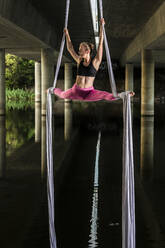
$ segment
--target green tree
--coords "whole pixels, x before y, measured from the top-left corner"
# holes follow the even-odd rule
[[[5,71],[6,84],[7,88],[13,89],[20,88],[24,89],[33,87],[34,85],[34,61],[19,57],[11,54],[7,54],[6,57],[6,73]]]

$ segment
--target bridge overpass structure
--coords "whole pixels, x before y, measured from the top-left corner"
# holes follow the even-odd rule
[[[154,115],[154,74],[155,66],[164,66],[165,62],[165,0],[152,0],[148,1],[138,0],[103,0],[104,17],[106,23],[105,27],[112,59],[118,60],[121,66],[125,66],[125,86],[126,90],[133,90],[133,70],[134,66],[141,66],[142,71],[141,82],[141,115]],[[44,1],[38,0],[0,0],[0,115],[5,115],[5,53],[11,53],[23,57],[35,60],[35,73],[36,101],[42,101],[42,114],[45,115],[46,97],[46,89],[52,85],[54,74],[54,67],[57,61],[64,26],[65,8],[66,1],[62,0],[61,1],[51,0]],[[95,10],[92,9],[90,0],[85,0],[81,1],[75,0],[71,0],[68,27],[75,50],[77,51],[80,41],[89,41],[94,43],[98,34],[95,29],[95,20],[97,23],[99,18],[97,13],[96,18],[93,22],[92,15]],[[72,85],[71,78],[67,75],[71,74],[74,63],[71,57],[65,48],[62,64],[65,65],[67,86]]]

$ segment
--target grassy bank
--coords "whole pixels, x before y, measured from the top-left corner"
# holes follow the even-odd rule
[[[35,96],[35,94],[33,88],[32,90],[16,89],[8,89],[7,87],[6,92],[6,100],[9,101],[13,100],[16,101],[14,100],[23,101],[33,101]]]

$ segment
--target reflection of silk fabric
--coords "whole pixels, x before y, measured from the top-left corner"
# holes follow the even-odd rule
[[[123,100],[123,116],[124,122],[123,145],[123,179],[122,202],[122,248],[135,248],[135,210],[134,187],[134,173],[133,156],[132,133],[131,113],[130,98],[129,92],[124,92],[119,95]],[[54,223],[54,187],[53,164],[53,160],[52,137],[52,102],[51,95],[54,91],[56,84],[61,62],[65,41],[65,34],[63,34],[60,50],[58,58],[57,63],[53,87],[48,90],[47,97],[47,117],[46,121],[47,125],[46,127],[47,135],[47,166],[48,200],[49,220],[50,248],[57,248],[56,237]],[[112,67],[111,60],[109,52],[105,31],[103,28],[104,34],[104,38],[107,61],[110,80],[112,91],[114,96],[117,97],[116,87]],[[67,27],[69,10],[70,0],[66,0],[66,4],[65,27]],[[103,16],[102,0],[99,0],[100,12],[100,16]]]

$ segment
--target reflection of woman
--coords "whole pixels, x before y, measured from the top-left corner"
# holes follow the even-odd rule
[[[92,59],[91,57],[91,53],[94,47],[92,43],[84,42],[80,43],[79,50],[79,54],[76,53],[72,45],[68,30],[69,29],[64,29],[65,35],[66,33],[67,48],[74,60],[78,63],[78,67],[76,81],[72,88],[69,89],[65,91],[60,90],[62,89],[56,88],[54,90],[54,94],[62,98],[69,99],[75,99],[89,101],[95,101],[102,100],[102,99],[110,101],[115,100],[115,97],[111,93],[94,89],[93,85],[95,77],[101,63],[103,54],[103,26],[105,23],[103,17],[100,21],[100,32],[99,45],[98,47],[96,56]],[[134,94],[133,92],[129,93],[133,96]]]

